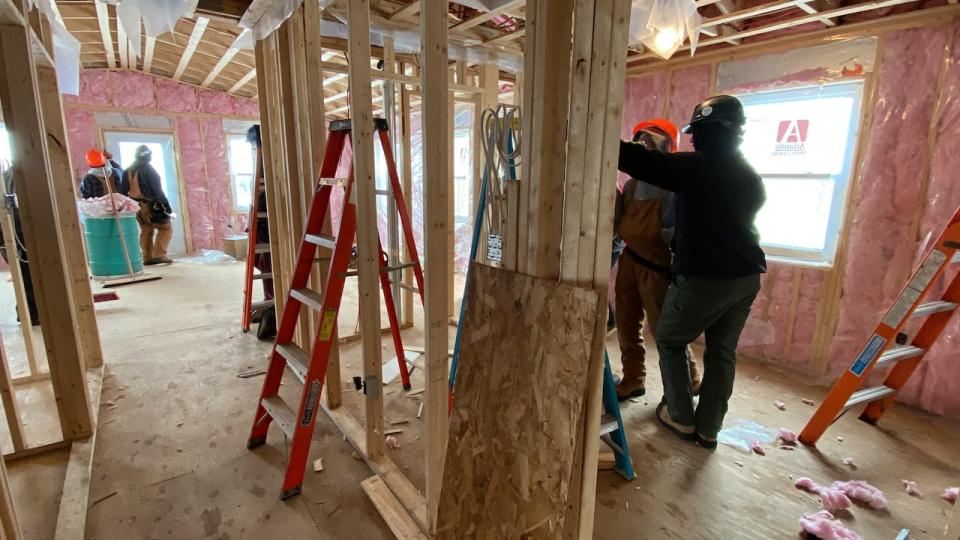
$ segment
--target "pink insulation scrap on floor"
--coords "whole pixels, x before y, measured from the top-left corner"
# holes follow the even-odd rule
[[[766,455],[765,449],[760,441],[753,441],[750,447],[753,452],[759,455]]]
[[[818,512],[807,514],[800,518],[800,525],[804,531],[817,537],[823,540],[864,540],[861,536],[844,525],[838,520],[827,510],[822,510]]]
[[[798,437],[796,433],[786,428],[781,427],[778,431],[778,437],[785,443],[792,444],[796,444]]]
[[[779,400],[774,402],[774,406],[778,409],[782,411],[786,410],[786,406],[785,402]]]
[[[954,504],[960,495],[960,487],[947,487],[941,495],[941,498],[952,504]]]
[[[856,469],[857,467],[852,457],[847,457],[842,460],[842,464],[852,469]]]
[[[851,500],[857,500],[875,509],[882,509],[887,507],[888,501],[880,490],[867,482],[859,480],[841,481],[835,481],[830,486],[826,486],[817,484],[807,477],[801,477],[794,484],[796,488],[805,490],[820,495],[825,508],[827,503],[822,493],[826,490],[838,491]],[[832,504],[837,501],[830,495]]]
[[[900,479],[906,493],[912,496],[918,497],[922,497],[922,494],[918,487],[917,482],[905,479]]]
[[[831,512],[851,507],[851,502],[849,498],[842,490],[829,486],[818,485],[809,478],[805,477],[801,477],[793,484],[798,488],[819,495],[821,499],[821,504],[824,509]]]

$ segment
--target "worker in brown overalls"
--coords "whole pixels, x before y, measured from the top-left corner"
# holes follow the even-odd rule
[[[616,388],[619,401],[645,395],[645,354],[643,330],[646,321],[656,340],[656,330],[670,280],[671,248],[675,214],[673,193],[631,178],[617,196],[614,224],[615,233],[627,244],[619,259],[615,285],[615,315],[624,376]],[[668,153],[677,151],[679,134],[676,126],[665,118],[639,122],[633,129],[633,140],[650,149]],[[699,376],[696,364],[688,348],[688,360],[695,393],[699,388]]]

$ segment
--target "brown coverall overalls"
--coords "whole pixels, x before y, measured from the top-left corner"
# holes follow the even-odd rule
[[[669,283],[668,272],[671,260],[671,252],[663,236],[662,201],[663,190],[631,178],[624,187],[619,203],[619,214],[616,225],[616,232],[625,242],[627,246],[619,258],[615,287],[615,314],[623,371],[622,385],[626,388],[644,386],[646,373],[643,328],[645,321],[649,323],[652,334],[656,340],[656,330]],[[693,356],[687,351],[694,388],[698,388],[700,378]]]

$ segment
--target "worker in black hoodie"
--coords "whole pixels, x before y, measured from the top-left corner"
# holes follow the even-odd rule
[[[632,177],[676,193],[676,230],[674,239],[673,280],[668,290],[657,331],[657,341],[665,396],[657,410],[658,420],[676,435],[714,449],[734,383],[737,344],[760,285],[760,274],[766,272],[766,262],[753,221],[766,199],[762,180],[739,151],[745,119],[742,104],[733,96],[714,96],[695,107],[691,123],[682,130],[691,134],[695,152],[664,153],[646,149],[640,144],[620,142],[619,169]],[[698,406],[694,409],[690,374],[687,361],[687,346],[701,334],[705,335],[704,370]]]

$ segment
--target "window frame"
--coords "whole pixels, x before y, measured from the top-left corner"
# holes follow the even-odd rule
[[[762,178],[785,178],[819,180],[830,178],[834,183],[823,249],[813,249],[796,246],[761,242],[761,247],[770,260],[790,264],[823,268],[832,268],[837,256],[837,249],[843,233],[848,201],[857,166],[858,149],[861,136],[860,129],[864,112],[863,104],[865,85],[865,78],[857,77],[820,85],[810,85],[739,94],[735,94],[741,101],[746,109],[753,105],[787,102],[791,101],[802,102],[803,98],[809,99],[839,97],[853,97],[853,104],[847,129],[849,134],[844,152],[842,169],[836,174],[816,174],[776,173],[756,170]]]
[[[238,199],[239,192],[237,179],[238,175],[243,176],[249,176],[249,184],[251,191],[256,175],[256,155],[246,138],[246,134],[225,132],[227,156],[227,161],[231,182],[231,194],[233,211],[236,213],[244,213],[250,211],[250,200],[241,206]],[[242,140],[244,144],[250,146],[252,155],[251,159],[253,172],[251,173],[239,173],[235,170],[232,157],[232,141],[237,139]]]

